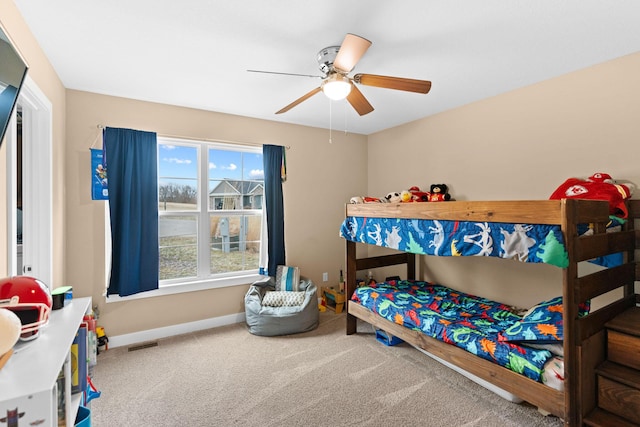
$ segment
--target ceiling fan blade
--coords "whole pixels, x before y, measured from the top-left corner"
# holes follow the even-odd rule
[[[301,74],[292,73],[276,72],[271,71],[253,70],[247,70],[247,72],[259,73],[270,74],[284,75],[295,76],[309,77],[316,78],[322,78],[322,76],[313,75]]]
[[[371,45],[371,41],[368,40],[356,35],[348,33],[345,37],[333,63],[335,69],[348,74],[354,67]]]
[[[358,88],[353,84],[351,90],[348,96],[347,95],[347,100],[351,105],[358,113],[361,116],[365,115],[373,111],[374,109]]]
[[[368,74],[358,74],[353,77],[353,80],[357,83],[370,86],[413,92],[425,94],[429,92],[431,87],[431,81],[384,76]]]
[[[284,113],[288,111],[292,108],[296,106],[314,95],[321,91],[321,87],[317,87],[311,91],[296,100],[275,113],[276,114],[280,114]]]

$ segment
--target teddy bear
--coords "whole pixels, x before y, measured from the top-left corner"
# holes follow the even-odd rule
[[[431,202],[443,201],[447,201],[451,200],[451,196],[448,192],[448,188],[446,184],[433,184],[430,186],[429,199],[427,199]]]
[[[429,201],[429,196],[431,195],[427,192],[424,192],[420,190],[420,188],[416,186],[412,186],[408,191],[411,193],[413,201],[418,202],[425,202]]]

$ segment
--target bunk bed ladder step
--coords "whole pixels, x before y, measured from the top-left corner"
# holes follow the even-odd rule
[[[591,426],[640,426],[640,307],[631,307],[606,324],[607,336],[607,359],[596,369],[597,381],[597,395],[598,407],[583,420],[585,424]]]
[[[599,408],[597,408],[592,412],[590,413],[588,417],[584,419],[584,424],[588,426],[595,427],[637,427],[637,424],[632,423],[616,415]]]

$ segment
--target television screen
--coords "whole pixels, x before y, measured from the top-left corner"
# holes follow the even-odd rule
[[[2,145],[8,124],[10,118],[17,101],[18,96],[27,72],[27,66],[13,47],[10,42],[4,31],[0,27],[0,146]]]

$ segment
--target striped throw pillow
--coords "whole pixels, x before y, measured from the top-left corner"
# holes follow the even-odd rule
[[[295,292],[299,291],[300,279],[299,267],[285,266],[281,265],[277,267],[276,276],[276,291],[293,291]]]

